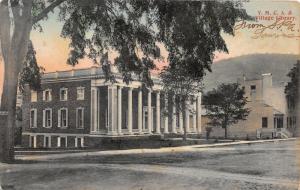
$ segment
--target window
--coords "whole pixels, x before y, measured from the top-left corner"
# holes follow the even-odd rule
[[[60,147],[67,147],[67,137],[66,136],[64,137],[58,137],[57,140],[57,146]]]
[[[262,120],[262,128],[267,128],[268,126],[268,118],[267,117],[263,117]]]
[[[37,140],[36,136],[30,136],[29,141],[29,147],[32,148],[37,148]]]
[[[52,99],[52,93],[51,89],[46,89],[48,90],[44,90],[43,93],[43,101],[51,101]]]
[[[50,128],[52,127],[52,109],[48,108],[48,109],[43,110],[43,127]]]
[[[84,108],[77,108],[76,113],[76,128],[80,129],[84,128]]]
[[[62,101],[66,101],[68,97],[68,92],[67,88],[61,88],[60,91],[60,100]]]
[[[77,90],[77,100],[84,100],[84,94],[85,90],[84,87],[78,87]]]
[[[64,128],[68,127],[68,110],[65,108],[61,108],[60,110],[59,108],[58,115],[58,127],[66,127]]]
[[[251,101],[257,100],[256,99],[256,85],[250,85],[250,91]]]
[[[31,90],[31,102],[37,102],[37,91]]]
[[[31,109],[30,114],[30,128],[36,128],[37,126],[37,110],[35,109]]]
[[[51,136],[44,136],[44,147],[47,148],[51,148]]]
[[[84,137],[76,137],[75,140],[75,145],[76,149],[78,147],[84,147]]]

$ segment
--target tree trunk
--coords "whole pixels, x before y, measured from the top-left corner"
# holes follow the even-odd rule
[[[14,160],[14,132],[16,116],[16,102],[18,83],[18,77],[23,65],[27,52],[31,28],[31,16],[32,0],[23,1],[23,8],[19,5],[11,8],[13,13],[13,20],[14,26],[11,39],[9,44],[1,44],[1,48],[7,50],[6,57],[4,60],[5,69],[4,72],[4,82],[3,91],[1,99],[2,100],[0,110],[9,112],[6,121],[6,126],[1,126],[4,137],[1,144],[4,145],[0,149],[1,157],[1,161],[6,162],[10,162]],[[21,10],[22,8],[22,15],[20,15]],[[10,36],[10,32],[9,34],[4,34]],[[0,34],[3,36],[3,33]]]
[[[225,139],[227,139],[228,135],[227,126],[224,127],[225,135]]]

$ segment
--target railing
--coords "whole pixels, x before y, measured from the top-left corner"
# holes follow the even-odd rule
[[[293,135],[288,129],[284,128],[277,128],[277,131],[276,132],[280,135],[282,136],[280,137],[284,136],[282,137],[289,138],[293,136]]]
[[[6,111],[0,111],[0,115],[8,115],[8,112]]]
[[[257,129],[257,138],[261,138],[263,136],[267,135],[267,136],[269,135],[273,137],[289,138],[293,136],[293,135],[288,129],[284,128],[259,128],[261,129]]]

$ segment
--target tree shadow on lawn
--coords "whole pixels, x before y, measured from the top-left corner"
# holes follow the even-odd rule
[[[259,154],[265,152],[262,150],[256,151],[250,150],[252,151],[246,150],[248,151],[236,151],[230,152],[226,151],[220,152],[183,152],[161,153],[149,153],[135,154],[103,155],[99,156],[95,155],[86,155],[73,157],[57,158],[53,159],[49,158],[48,162],[55,163],[64,163],[93,164],[152,164],[156,165],[163,164],[161,165],[168,164],[179,164],[187,162],[211,160],[215,160],[216,161],[223,158],[227,157],[238,156],[247,156],[253,154]]]

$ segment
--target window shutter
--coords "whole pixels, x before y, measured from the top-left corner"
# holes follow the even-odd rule
[[[50,127],[52,127],[52,109],[50,109]]]
[[[61,127],[61,109],[59,109],[58,112],[58,127]]]
[[[43,127],[46,127],[46,121],[45,123],[46,116],[45,118],[46,114],[46,112],[47,111],[43,110]]]
[[[49,90],[49,101],[52,101],[52,90]],[[51,119],[52,119],[52,118],[51,117]]]
[[[78,122],[79,116],[79,108],[77,108],[76,111],[76,128],[79,128],[79,120]]]
[[[43,91],[43,101],[45,101],[45,91]]]
[[[68,109],[66,109],[66,127],[68,127]]]
[[[32,118],[32,111],[30,111],[30,121],[29,119],[30,123],[30,128],[34,127],[33,126],[32,121],[33,123]]]
[[[84,108],[82,108],[82,113],[81,111],[82,116],[81,117],[82,121],[82,125],[81,128],[84,128]]]
[[[33,126],[36,127],[37,127],[37,110],[35,108],[34,113],[34,121],[32,122],[34,122]]]
[[[66,95],[66,100],[68,100],[68,89],[65,89]]]

